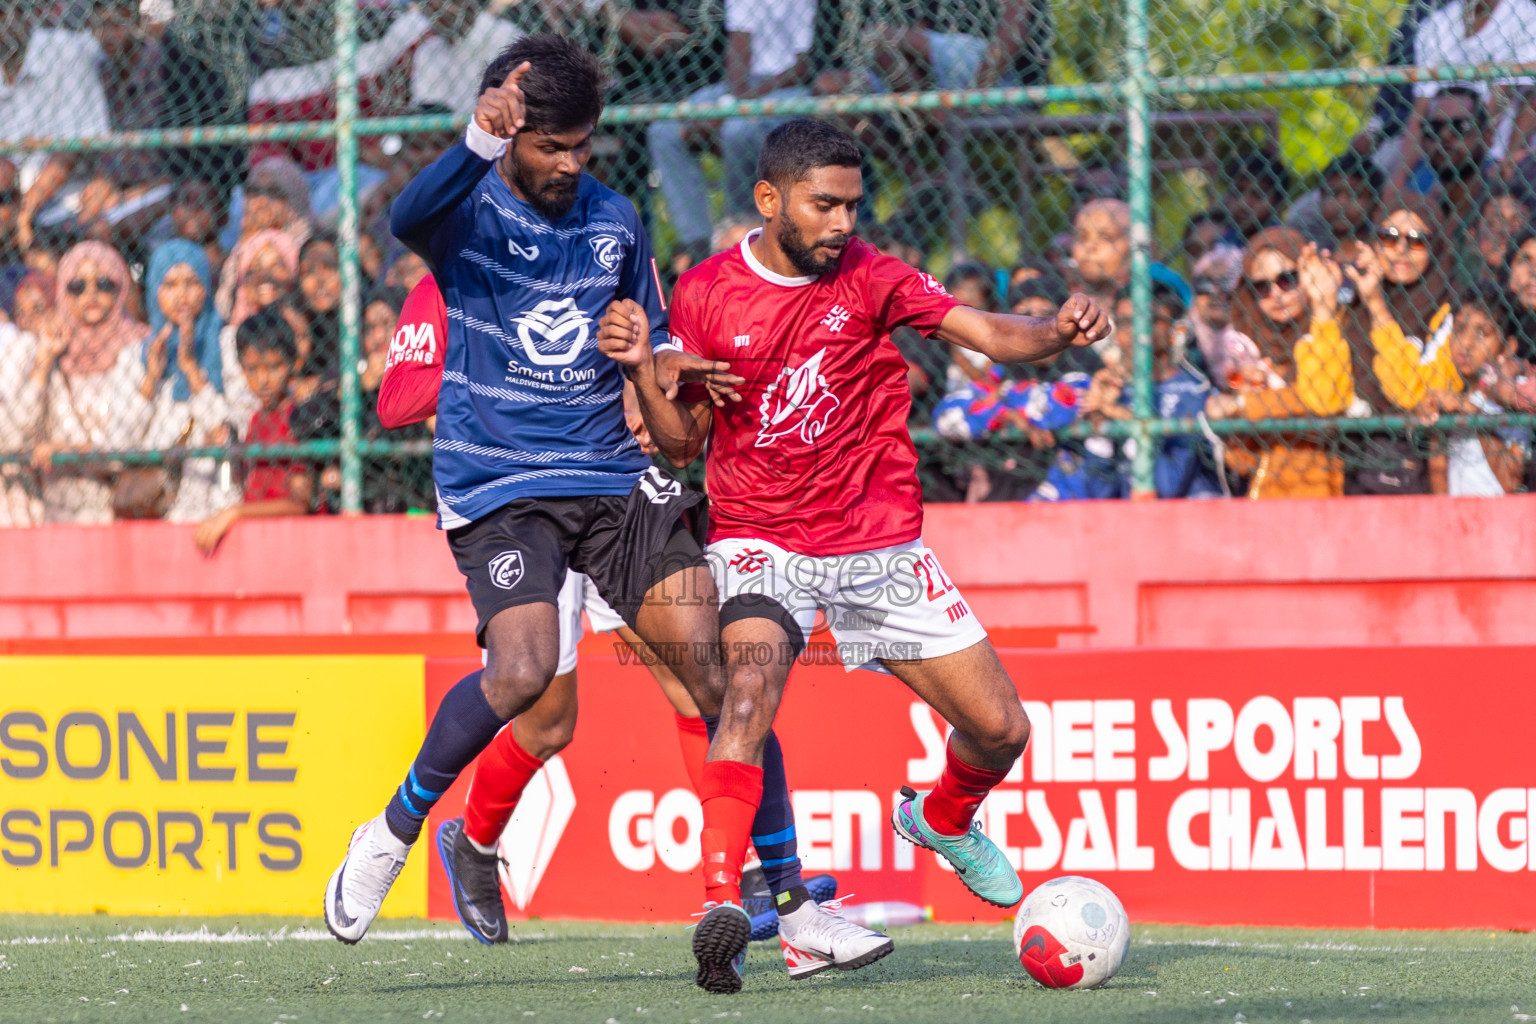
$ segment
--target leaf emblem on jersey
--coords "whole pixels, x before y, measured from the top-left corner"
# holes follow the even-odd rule
[[[828,388],[825,376],[819,373],[826,351],[824,347],[798,368],[785,367],[765,391],[759,408],[760,428],[753,447],[767,447],[781,437],[798,431],[801,441],[811,444],[824,433],[830,416],[840,405],[840,401]]]

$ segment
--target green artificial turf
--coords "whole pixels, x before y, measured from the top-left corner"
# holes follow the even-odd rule
[[[494,948],[476,944],[454,923],[381,921],[367,940],[351,948],[330,939],[319,920],[272,918],[120,918],[0,916],[0,1021],[156,1021],[264,1024],[391,1021],[664,1022],[897,1021],[1148,1022],[1499,1021],[1536,1020],[1536,935],[1486,932],[1359,932],[1136,926],[1126,965],[1108,987],[1097,991],[1055,992],[1039,989],[1012,959],[1005,925],[925,926],[895,930],[896,953],[867,969],[790,982],[774,942],[752,947],[743,994],[713,997],[694,988],[687,933],[675,925],[528,922],[515,926],[512,943]]]

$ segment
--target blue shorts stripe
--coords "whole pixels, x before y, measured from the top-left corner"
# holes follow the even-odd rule
[[[795,829],[792,825],[782,830],[769,835],[752,837],[752,843],[757,846],[771,845],[788,841],[795,838]]]

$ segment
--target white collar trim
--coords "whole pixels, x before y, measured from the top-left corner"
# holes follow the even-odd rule
[[[762,228],[756,228],[749,232],[740,244],[740,252],[745,262],[752,271],[768,282],[785,287],[802,287],[813,283],[818,280],[818,276],[787,276],[779,274],[769,269],[756,257],[751,248],[751,242],[762,234]]]

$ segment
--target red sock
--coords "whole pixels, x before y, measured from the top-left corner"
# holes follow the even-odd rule
[[[479,758],[465,807],[465,834],[480,846],[493,846],[499,839],[525,788],[544,763],[526,752],[515,740],[513,727],[509,726],[501,730]]]
[[[986,769],[973,766],[961,760],[950,745],[946,747],[946,765],[935,788],[924,798],[922,808],[924,821],[937,832],[947,835],[962,835],[968,830],[979,806],[988,793],[1005,778],[1009,769]]]
[[[676,723],[683,760],[695,794],[703,794],[703,770],[707,755],[710,741],[705,723],[701,717],[688,717],[675,712]]]
[[[700,794],[703,812],[701,843],[706,899],[711,901],[740,903],[741,866],[763,790],[763,769],[743,762],[725,760],[707,761],[703,767]]]

